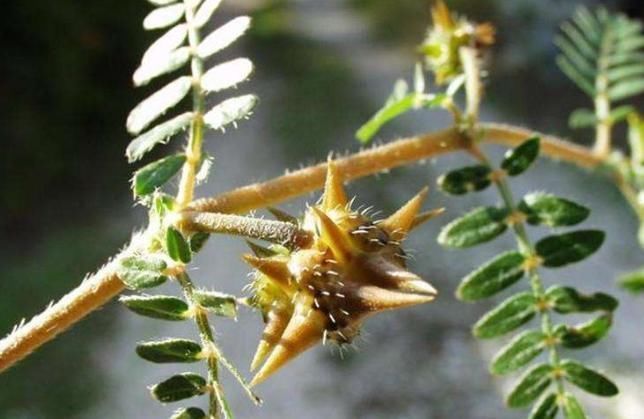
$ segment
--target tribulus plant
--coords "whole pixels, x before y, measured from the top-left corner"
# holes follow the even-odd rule
[[[483,57],[495,42],[495,27],[456,15],[440,0],[430,9],[433,21],[420,47],[411,87],[400,79],[383,107],[357,131],[357,139],[366,144],[389,121],[413,109],[446,110],[453,118],[453,127],[414,138],[399,140],[213,197],[194,200],[195,186],[207,178],[213,159],[202,150],[206,129],[221,131],[250,116],[258,98],[244,93],[207,108],[206,99],[211,92],[224,92],[246,80],[254,70],[250,59],[237,58],[210,66],[207,62],[245,33],[251,24],[248,16],[234,18],[206,35],[205,30],[221,0],[148,0],[155,7],[143,20],[144,29],[164,31],[144,54],[132,78],[137,86],[155,82],[162,75],[173,79],[134,107],[127,119],[127,130],[135,137],[125,150],[129,162],[137,162],[158,145],[186,138],[182,150],[145,165],[134,173],[131,184],[135,199],[149,210],[149,223],[123,251],[64,298],[0,341],[0,369],[5,369],[126,288],[147,293],[120,296],[120,300],[131,312],[157,320],[193,323],[198,339],[166,337],[137,343],[136,354],[151,363],[205,363],[206,375],[183,370],[150,387],[151,396],[163,404],[206,395],[207,404],[179,408],[171,417],[177,419],[233,417],[219,378],[220,368],[230,372],[255,404],[261,402],[252,389],[305,350],[319,343],[349,344],[358,336],[366,318],[380,312],[430,302],[438,296],[433,286],[409,270],[402,244],[410,232],[443,210],[422,211],[427,187],[388,217],[378,219],[347,196],[343,182],[453,151],[464,151],[474,159],[470,166],[454,168],[436,179],[442,193],[458,196],[495,188],[500,203],[474,208],[444,225],[437,239],[447,249],[469,249],[511,233],[517,243],[463,277],[455,296],[468,303],[501,296],[502,300],[473,325],[473,335],[480,340],[513,335],[491,360],[490,371],[497,375],[520,373],[505,399],[509,408],[531,407],[528,418],[587,418],[576,389],[604,397],[618,395],[618,387],[606,374],[576,359],[575,351],[592,345],[608,335],[618,301],[608,294],[576,289],[565,283],[546,286],[541,273],[583,261],[599,249],[606,234],[601,230],[575,227],[587,219],[591,210],[570,196],[563,198],[541,190],[516,198],[511,186],[513,178],[530,175],[530,167],[542,155],[606,173],[618,186],[644,226],[644,123],[633,105],[615,104],[644,91],[644,46],[641,23],[603,9],[593,12],[580,8],[555,40],[562,53],[556,63],[591,98],[595,110],[578,109],[569,117],[572,127],[595,129],[595,145],[591,150],[527,130],[478,120],[483,93]],[[252,252],[242,257],[254,269],[247,296],[235,296],[197,285],[187,273],[194,258],[214,233],[245,237]],[[258,311],[265,328],[249,368],[256,373],[249,383],[219,348],[212,325],[213,318],[233,319],[240,315],[239,305]],[[271,206],[324,186],[320,200],[310,203],[299,216],[292,216]],[[611,144],[614,126],[627,122],[629,151],[614,151]],[[623,285],[636,293],[644,289],[644,275],[641,270],[624,276]],[[489,157],[483,146],[487,141],[509,146],[500,163]],[[169,281],[179,286],[182,297],[152,294],[150,290]],[[273,219],[238,215],[256,209],[268,209]],[[548,235],[534,242],[532,229],[546,229]],[[578,324],[566,320],[568,314],[589,316]],[[178,189],[171,194],[169,184],[178,175]],[[175,111],[189,97],[191,106]]]

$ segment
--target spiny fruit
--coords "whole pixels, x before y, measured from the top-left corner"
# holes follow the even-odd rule
[[[261,366],[250,384],[255,385],[263,381],[287,362],[318,342],[330,340],[340,344],[350,343],[357,334],[364,319],[375,313],[432,301],[436,295],[436,289],[405,268],[406,256],[400,245],[410,230],[439,213],[435,211],[419,214],[420,209],[427,192],[426,188],[386,220],[373,221],[365,214],[352,210],[334,163],[329,161],[324,193],[319,204],[308,209],[300,227],[313,233],[314,239],[310,247],[293,251],[271,251],[254,246],[255,255],[245,255],[244,259],[257,270],[253,287],[254,293],[250,300],[262,313],[266,324],[262,338],[251,365],[252,371]]]

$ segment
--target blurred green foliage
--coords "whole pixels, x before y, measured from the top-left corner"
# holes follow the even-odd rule
[[[370,106],[361,92],[354,89],[357,83],[351,69],[340,54],[318,41],[306,37],[292,28],[291,2],[278,0],[257,11],[253,16],[254,21],[250,33],[251,55],[265,75],[288,81],[276,89],[271,89],[271,95],[262,96],[262,111],[268,118],[273,137],[279,139],[282,147],[280,151],[288,161],[296,161],[313,156],[323,156],[330,150],[345,145],[355,129],[356,114],[369,115]]]

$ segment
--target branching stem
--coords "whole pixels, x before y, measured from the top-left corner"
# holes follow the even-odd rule
[[[8,368],[122,292],[124,285],[115,273],[116,265],[112,262],[87,279],[78,287],[18,329],[0,341],[0,372]],[[455,129],[448,129],[405,139],[401,139],[336,160],[339,172],[346,180],[352,180],[448,153],[467,149],[469,141]],[[276,204],[323,187],[327,163],[321,163],[260,183],[244,186],[211,198],[197,200],[188,206],[188,210],[225,213],[242,213]],[[570,163],[586,169],[596,169],[604,164],[604,160],[585,147],[578,146],[552,136],[544,135],[518,127],[501,124],[478,124],[483,136],[480,141],[515,147],[532,135],[541,135],[541,151],[548,157]],[[626,185],[623,181],[617,185]]]
[[[490,161],[478,145],[481,131],[477,124],[478,114],[467,115],[471,126],[467,132],[470,142],[470,153],[492,172],[500,171]],[[531,242],[522,219],[516,219],[512,226],[519,249],[526,258],[533,259],[537,257],[534,247]],[[463,50],[471,50],[471,48],[461,48],[461,57],[463,61],[466,79],[466,85],[480,85],[480,81],[472,81],[468,79],[480,80],[480,74],[477,57],[474,53],[464,53]],[[494,176],[493,181],[500,195],[509,214],[515,213],[517,206],[511,189],[505,176]],[[530,285],[535,301],[539,302],[544,299],[545,290],[536,265],[527,269]],[[544,308],[539,311],[541,319],[541,331],[549,341],[553,341],[553,330],[552,321],[548,309]],[[466,90],[466,94],[468,105],[467,110],[478,110],[478,105],[482,92]],[[554,371],[559,368],[560,358],[555,343],[548,346],[550,364]],[[560,394],[564,393],[563,379],[559,374],[555,374],[554,379],[557,389]],[[477,102],[475,106],[469,103],[473,101]],[[461,121],[456,121],[456,125],[460,125]],[[523,137],[523,141],[529,137]]]
[[[463,150],[467,147],[467,140],[455,129],[451,128],[414,137],[399,140],[373,148],[364,150],[346,157],[334,160],[339,173],[348,181],[414,163],[418,161],[451,152]],[[270,206],[318,189],[323,186],[326,174],[327,163],[321,163],[263,182],[244,186],[211,198],[196,200],[187,209],[204,212],[237,213],[245,213],[254,209]]]
[[[526,257],[531,259],[537,256],[531,241],[526,230],[524,221],[518,219],[512,225],[519,249]],[[503,176],[494,178],[494,182],[508,212],[513,214],[516,209],[516,204],[510,187],[507,181]],[[539,302],[543,300],[545,293],[544,286],[536,266],[528,268],[528,276],[530,283],[532,293],[536,301]],[[553,341],[553,329],[551,316],[547,308],[539,311],[541,319],[541,331],[547,337],[548,341]],[[556,345],[548,345],[550,364],[554,370],[559,366],[560,358]],[[473,155],[483,164],[492,170],[496,170],[481,150],[477,150]],[[555,375],[555,382],[559,393],[563,394],[563,380],[559,375]]]
[[[218,385],[218,360],[216,356],[216,351],[211,350],[216,346],[212,329],[210,325],[206,311],[198,305],[193,296],[194,288],[194,284],[188,275],[185,272],[177,276],[177,280],[183,291],[184,295],[190,306],[194,308],[195,314],[195,320],[199,333],[202,344],[202,347],[206,349],[207,356],[208,374],[209,398],[209,419],[218,419],[220,416],[219,412],[224,407],[219,405],[219,400],[224,400],[223,395],[217,393],[221,391],[221,386]]]
[[[80,320],[105,304],[122,292],[124,286],[117,274],[120,259],[130,255],[142,247],[142,243],[147,239],[143,236],[135,236],[131,244],[95,273],[82,281],[80,285],[55,303],[50,305],[42,312],[27,322],[16,326],[10,334],[0,341],[0,372],[10,367],[24,358],[42,345],[51,340]]]
[[[188,29],[188,38],[189,46],[192,52],[191,64],[193,101],[193,113],[194,117],[191,123],[189,140],[185,150],[186,160],[183,167],[177,197],[177,204],[180,210],[184,208],[193,200],[197,172],[202,159],[202,147],[204,132],[203,116],[205,107],[205,95],[201,86],[204,64],[202,59],[196,52],[200,42],[199,29],[195,22],[195,14],[199,3],[192,0],[184,0],[186,21]],[[194,286],[189,276],[185,272],[176,277],[190,306],[195,308],[195,319],[203,346],[207,352],[207,365],[208,375],[207,380],[209,391],[209,419],[220,419],[222,411],[226,408],[221,404],[225,401],[219,385],[218,370],[218,358],[213,351],[208,349],[215,347],[214,338],[207,314],[196,302],[193,297]]]

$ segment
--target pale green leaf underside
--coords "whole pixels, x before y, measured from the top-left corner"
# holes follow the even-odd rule
[[[240,119],[247,117],[255,106],[258,100],[255,95],[244,95],[225,100],[217,105],[204,115],[204,121],[211,129],[223,129],[227,125],[235,122]]]
[[[143,24],[144,29],[149,30],[160,29],[168,27],[178,22],[183,17],[185,10],[183,3],[179,3],[157,8],[150,12],[144,19]]]
[[[193,112],[186,112],[156,126],[147,132],[132,140],[126,150],[126,155],[130,163],[138,160],[157,145],[166,143],[175,134],[189,125],[193,117]]]
[[[202,76],[201,85],[204,90],[210,92],[217,92],[232,87],[245,80],[249,77],[253,70],[253,64],[248,58],[239,58],[218,65],[210,69]]]
[[[132,110],[127,119],[126,125],[129,132],[134,135],[138,134],[152,122],[184,98],[190,90],[192,83],[192,79],[186,75],[171,82],[141,102]]]
[[[174,71],[187,63],[190,57],[190,51],[189,47],[181,47],[162,56],[157,56],[147,61],[143,62],[135,72],[133,78],[134,84],[137,86],[141,86],[147,84],[153,79],[164,74]]]
[[[142,65],[147,61],[158,61],[160,57],[165,57],[173,51],[183,45],[183,44],[187,37],[188,29],[186,24],[178,24],[167,31],[152,44],[144,53],[142,59]]]
[[[206,58],[227,47],[246,32],[250,26],[251,19],[247,16],[241,16],[231,20],[215,30],[203,39],[197,49],[197,54],[202,58]]]
[[[195,26],[199,28],[207,24],[210,19],[215,11],[219,6],[222,0],[205,0],[199,8],[196,13],[194,18],[194,22]]]
[[[642,25],[622,14],[612,14],[602,7],[592,13],[585,8],[579,8],[571,20],[562,25],[562,35],[556,38],[555,43],[562,53],[557,59],[558,66],[579,88],[592,97],[598,94],[607,94],[611,100],[616,101],[628,98],[644,92],[644,57],[642,51],[644,44],[644,37],[641,33]]]

